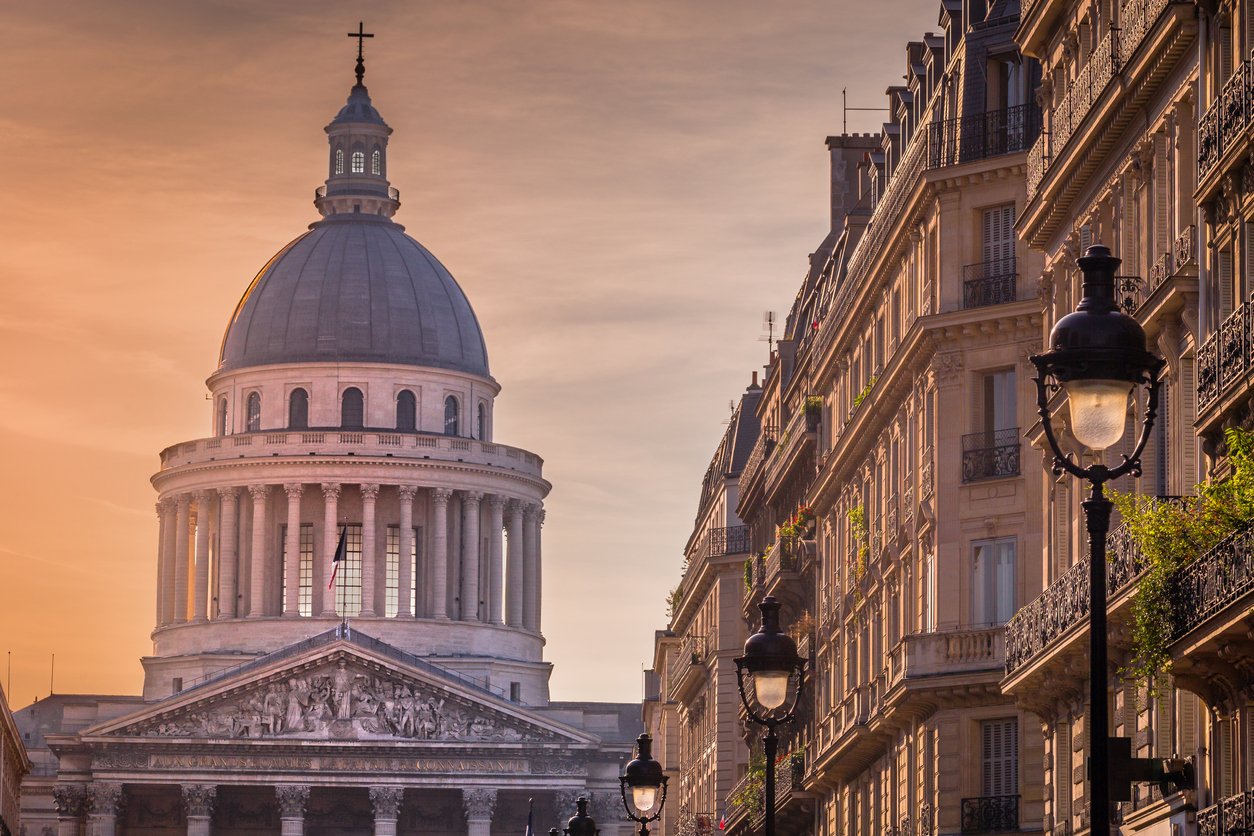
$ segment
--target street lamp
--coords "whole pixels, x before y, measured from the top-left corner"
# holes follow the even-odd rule
[[[584,796],[579,796],[577,800],[577,814],[569,819],[566,826],[560,833],[569,836],[598,836],[599,832],[594,820],[587,813],[588,799]],[[557,836],[559,832],[557,828],[553,828],[549,831],[551,836]]]
[[[746,641],[743,655],[736,659],[738,689],[749,719],[767,729],[764,745],[765,767],[765,836],[775,836],[775,763],[778,740],[776,729],[780,724],[792,722],[803,687],[805,660],[799,656],[795,641],[779,629],[780,602],[772,596],[766,596],[759,604],[762,619],[761,628]],[[746,673],[751,676],[751,687],[746,689]]]
[[[1147,350],[1145,332],[1137,321],[1119,309],[1115,296],[1115,272],[1121,262],[1104,245],[1092,245],[1078,262],[1083,275],[1083,297],[1075,311],[1060,319],[1052,328],[1049,351],[1030,357],[1037,370],[1038,407],[1043,429],[1054,457],[1053,471],[1060,476],[1064,471],[1090,483],[1090,497],[1083,502],[1090,547],[1090,754],[1089,761],[1091,834],[1109,836],[1111,801],[1111,755],[1114,751],[1120,778],[1126,777],[1132,765],[1124,763],[1123,748],[1109,739],[1107,676],[1106,587],[1106,539],[1113,505],[1104,495],[1104,483],[1125,475],[1141,475],[1140,457],[1148,441],[1157,411],[1160,372],[1166,362]],[[1070,431],[1079,442],[1097,454],[1118,443],[1124,435],[1130,394],[1138,386],[1148,389],[1140,436],[1131,454],[1112,467],[1100,461],[1083,468],[1061,449],[1051,420],[1050,398],[1060,387],[1066,391],[1070,409]],[[1130,783],[1117,787],[1120,799],[1130,791]]]
[[[660,763],[651,757],[651,737],[643,732],[637,739],[637,757],[627,764],[624,775],[620,777],[620,788],[625,809],[629,818],[640,825],[640,836],[648,836],[648,823],[659,819],[665,803],[667,780]]]

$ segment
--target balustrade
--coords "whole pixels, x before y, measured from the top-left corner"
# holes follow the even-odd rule
[[[1031,145],[1040,130],[1041,112],[1035,104],[1025,104],[1012,107],[964,116],[928,124],[928,168],[934,168],[958,164],[1023,151]]]
[[[966,834],[976,834],[997,833],[1018,830],[1019,795],[989,796],[961,799],[961,833]]]
[[[1247,790],[1241,793],[1221,799],[1219,802],[1201,810],[1196,815],[1198,836],[1247,836],[1254,828],[1254,790]]]
[[[1173,636],[1179,638],[1254,589],[1254,529],[1246,529],[1233,534],[1203,555],[1180,570],[1169,585],[1173,598]]]
[[[963,307],[965,309],[1015,302],[1017,294],[1017,268],[1015,256],[993,260],[964,266]]]
[[[962,470],[964,483],[1020,475],[1020,440],[1018,427],[998,430],[967,434],[962,437]]]
[[[1253,57],[1241,62],[1221,89],[1219,94],[1202,116],[1199,127],[1198,147],[1199,177],[1204,180],[1211,174],[1219,162],[1238,142],[1254,118],[1254,70]]]
[[[747,492],[760,474],[767,458],[771,455],[776,443],[776,431],[774,426],[769,424],[762,427],[757,440],[743,467],[739,481],[740,491],[742,495]]]
[[[1250,303],[1239,305],[1204,342],[1198,352],[1197,367],[1197,391],[1199,412],[1203,412],[1220,399],[1245,386],[1249,376],[1254,369],[1254,358],[1250,357],[1254,349],[1254,312]]]
[[[671,658],[668,665],[668,694],[672,696],[678,691],[679,687],[690,667],[703,665],[706,655],[706,636],[689,635],[685,637]]]

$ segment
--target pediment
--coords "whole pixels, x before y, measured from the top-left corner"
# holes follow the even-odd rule
[[[196,689],[81,733],[82,738],[149,738],[187,740],[374,742],[456,743],[477,745],[542,743],[595,744],[597,738],[539,716],[483,690],[459,682],[451,675],[440,675],[367,651],[342,640],[295,659],[290,659],[214,683],[212,688]]]

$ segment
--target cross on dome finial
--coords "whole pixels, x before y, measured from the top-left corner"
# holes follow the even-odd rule
[[[359,21],[359,28],[357,32],[353,33],[348,33],[348,37],[358,38],[358,50],[356,64],[356,77],[358,86],[362,86],[365,72],[364,65],[363,47],[365,38],[374,38],[374,33],[364,33],[364,22]]]

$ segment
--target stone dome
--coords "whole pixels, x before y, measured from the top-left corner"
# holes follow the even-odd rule
[[[484,337],[467,297],[446,268],[427,249],[405,233],[403,227],[382,216],[352,213],[327,216],[276,254],[255,277],[237,305],[222,341],[219,371],[271,364],[315,362],[380,362],[439,368],[490,377]]]

